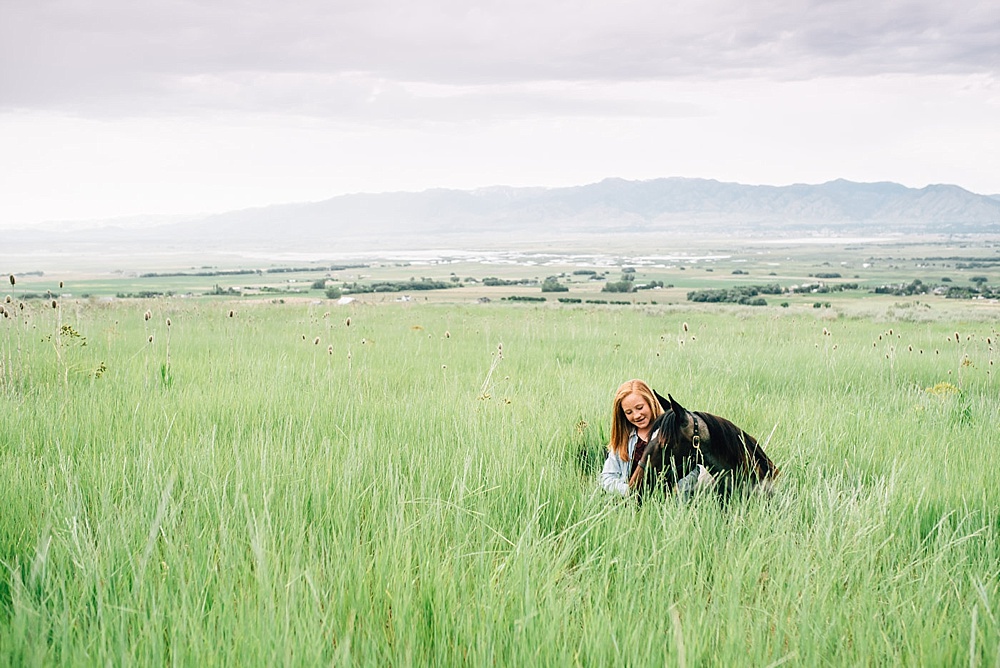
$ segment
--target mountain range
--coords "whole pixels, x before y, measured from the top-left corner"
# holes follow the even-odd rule
[[[224,251],[361,251],[455,247],[495,247],[558,243],[562,240],[594,240],[648,236],[695,236],[780,237],[918,234],[1000,234],[1000,196],[976,194],[954,185],[931,185],[917,190],[892,182],[862,183],[838,180],[816,185],[800,184],[785,186],[752,185],[686,178],[667,178],[639,181],[609,178],[597,183],[573,187],[493,187],[474,190],[431,189],[426,191],[344,195],[318,202],[286,204],[200,216],[140,227],[124,227],[113,222],[85,229],[7,231],[4,236],[26,243],[43,235],[47,244],[80,250],[84,246],[151,247],[181,252],[187,249]]]

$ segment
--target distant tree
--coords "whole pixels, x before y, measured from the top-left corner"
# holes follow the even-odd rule
[[[565,292],[569,291],[569,288],[559,283],[558,277],[553,276],[549,276],[542,282],[541,291],[544,292]]]
[[[325,293],[326,297],[331,300],[336,299],[340,299],[342,295],[342,291],[340,287],[335,286],[331,286],[325,289]]]
[[[634,282],[629,280],[623,280],[615,282],[607,282],[601,292],[624,293],[632,292],[634,286]]]
[[[317,290],[324,290],[326,286],[326,279],[320,279],[313,282],[310,289]]]

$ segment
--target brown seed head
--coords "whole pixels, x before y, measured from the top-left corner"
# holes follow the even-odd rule
[[[319,345],[320,341],[320,337],[316,337],[314,340],[314,345]]]
[[[683,327],[683,331],[686,332],[689,330],[689,326],[687,322],[683,322],[682,327]]]
[[[169,327],[172,325],[170,317],[166,318],[166,326]]]
[[[450,338],[450,331],[447,331],[446,329],[445,335],[444,333],[445,338]]]
[[[349,316],[346,320],[346,326],[349,327],[350,327],[351,323],[351,319]]]
[[[15,285],[16,281],[14,276],[15,275],[11,274],[9,276],[9,281],[12,286]]]
[[[228,315],[229,318],[233,318],[235,314],[234,310],[229,310]]]
[[[61,281],[59,283],[59,287],[61,290],[64,286],[64,283],[65,282]]]
[[[152,314],[150,310],[146,310],[144,314],[144,320],[149,322],[150,318],[151,320]]]
[[[51,303],[51,305],[53,309],[57,308],[57,304],[56,300],[52,300]]]
[[[152,343],[153,341],[153,335],[149,335],[148,338],[148,343]]]

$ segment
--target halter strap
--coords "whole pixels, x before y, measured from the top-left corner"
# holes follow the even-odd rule
[[[701,438],[699,433],[698,420],[697,416],[693,413],[691,414],[693,425],[693,429],[692,444],[697,454],[697,463],[701,465],[704,461],[703,454],[700,448]]]

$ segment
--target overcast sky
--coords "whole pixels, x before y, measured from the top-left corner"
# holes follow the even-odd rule
[[[913,187],[949,182],[982,194],[1000,194],[1000,2],[990,1],[730,0],[507,0],[0,0],[0,226],[130,215],[212,212],[277,203],[320,200],[346,193],[515,185],[563,186],[590,183],[612,175],[636,180],[680,175],[756,184],[818,183],[838,178],[860,181],[894,181]]]

